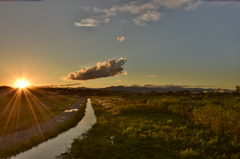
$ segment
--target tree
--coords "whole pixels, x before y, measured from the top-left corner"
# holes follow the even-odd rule
[[[236,92],[239,92],[240,90],[240,88],[238,84],[235,88],[236,88]]]

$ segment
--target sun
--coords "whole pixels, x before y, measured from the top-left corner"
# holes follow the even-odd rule
[[[21,88],[26,88],[28,86],[28,82],[24,80],[18,80],[15,85],[17,87],[23,89]]]

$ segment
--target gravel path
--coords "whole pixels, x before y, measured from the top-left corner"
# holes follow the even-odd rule
[[[41,133],[43,133],[52,129],[59,125],[63,122],[67,120],[75,114],[76,110],[77,109],[79,108],[84,98],[82,97],[78,100],[72,105],[61,113],[51,118],[43,123],[39,124],[39,126],[40,127],[36,126],[23,130],[0,137],[0,148],[4,148],[11,145],[16,143],[25,141],[36,135],[41,135]],[[39,131],[39,128],[40,128],[41,131]]]

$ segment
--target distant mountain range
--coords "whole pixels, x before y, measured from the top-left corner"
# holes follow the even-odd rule
[[[114,86],[102,88],[95,88],[96,89],[105,90],[120,91],[137,92],[149,92],[154,91],[161,92],[178,91],[190,91],[194,92],[207,91],[217,91],[232,92],[232,90],[226,89],[221,89],[203,88],[186,88],[178,86],[170,85],[172,86],[153,87],[135,86]],[[82,89],[92,89],[94,88],[79,87],[77,88]]]

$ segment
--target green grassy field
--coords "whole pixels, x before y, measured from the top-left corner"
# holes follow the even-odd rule
[[[74,140],[68,154],[65,158],[78,158],[87,159],[91,158],[104,159],[110,158],[123,159],[142,159],[149,158],[163,159],[167,158],[171,159],[180,158],[218,159],[229,158],[235,159],[240,158],[240,140],[239,136],[240,122],[240,98],[238,95],[226,94],[199,94],[195,95],[154,93],[140,94],[142,93],[134,93],[112,97],[98,97],[92,98],[92,102],[97,118],[97,122],[89,132]]]
[[[38,98],[34,96],[26,94],[24,96],[24,93],[18,94],[16,92],[16,95],[12,94],[8,95],[5,96],[0,98],[0,136],[1,136],[20,130],[28,128],[34,126],[38,123],[41,123],[45,121],[55,115],[58,114],[68,107],[75,102],[77,98],[72,96],[44,96],[40,98]]]

